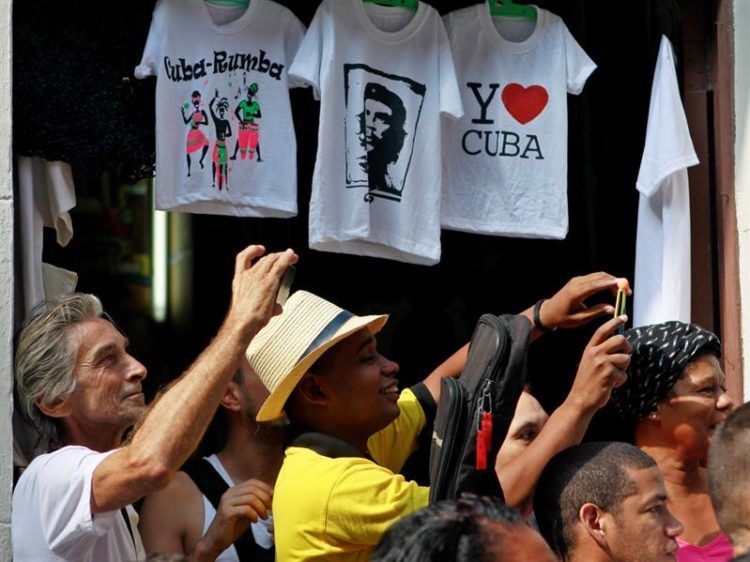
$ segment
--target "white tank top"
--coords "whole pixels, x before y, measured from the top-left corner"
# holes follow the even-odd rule
[[[271,515],[267,521],[259,520],[259,522],[251,524],[251,529],[255,542],[263,548],[269,549],[273,547],[274,543],[274,538],[271,530],[273,526],[273,520]],[[216,470],[229,487],[236,485],[221,463],[218,457],[215,454],[205,458]],[[204,513],[204,522],[202,534],[205,534],[214,518],[216,511],[210,501],[203,495]],[[218,562],[239,562],[239,558],[234,545],[230,545],[230,547],[223,551],[216,560]]]

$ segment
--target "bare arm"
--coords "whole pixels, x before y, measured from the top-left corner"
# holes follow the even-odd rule
[[[273,492],[272,488],[267,484],[258,480],[251,479],[228,489],[222,496],[218,510],[205,534],[197,544],[190,557],[191,562],[212,562],[227,548],[231,545],[254,523],[261,519],[267,519],[271,508]]]
[[[630,345],[622,335],[612,335],[617,328],[625,323],[628,318],[621,316],[604,323],[595,333],[585,350],[572,388],[565,402],[553,413],[536,439],[517,457],[496,470],[507,504],[511,506],[522,506],[531,496],[543,469],[555,454],[581,441],[595,412],[605,405],[609,399],[612,389],[625,382],[625,372],[630,360]]]
[[[253,337],[279,309],[274,302],[280,279],[287,267],[298,259],[291,250],[262,257],[265,250],[262,246],[250,246],[237,256],[233,285],[232,302],[226,318],[216,337],[188,370],[156,401],[135,433],[130,444],[119,449],[105,459],[96,469],[93,476],[91,504],[93,513],[109,511],[123,507],[166,485],[169,480],[197,445],[216,409],[230,379],[239,367],[240,360]]]
[[[573,328],[581,326],[604,314],[614,314],[614,307],[609,304],[600,304],[590,307],[585,304],[585,300],[592,295],[606,289],[617,293],[617,278],[605,272],[600,272],[573,278],[552,297],[544,301],[540,310],[540,319],[543,325],[549,328]],[[466,344],[437,367],[423,382],[437,403],[440,396],[440,382],[443,377],[458,377],[465,366],[470,344]],[[529,320],[532,327],[531,340],[532,342],[544,333],[533,324],[533,306],[520,313]]]
[[[139,530],[147,555],[160,554],[187,554],[199,540],[203,531],[204,512],[202,494],[186,473],[178,472],[166,487],[146,497],[140,512]]]

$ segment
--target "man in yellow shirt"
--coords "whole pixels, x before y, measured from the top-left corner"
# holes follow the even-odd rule
[[[257,421],[269,421],[288,416],[291,434],[274,492],[273,507],[277,561],[284,562],[315,560],[356,562],[368,560],[376,544],[388,527],[406,515],[427,505],[429,490],[397,474],[415,447],[415,441],[439,399],[440,378],[459,375],[465,363],[468,346],[463,347],[415,387],[398,392],[398,365],[378,353],[375,336],[387,321],[387,315],[359,317],[311,293],[297,290],[285,304],[282,314],[274,317],[252,342],[245,356],[270,393],[257,415]],[[602,273],[574,279],[548,300],[522,313],[532,323],[532,340],[548,328],[581,326],[595,317],[613,312],[612,305],[584,306],[584,298],[603,289],[616,289],[616,278]]]

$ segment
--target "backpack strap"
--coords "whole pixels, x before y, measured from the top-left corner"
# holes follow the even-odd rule
[[[190,477],[202,493],[209,501],[218,512],[221,497],[230,487],[208,460],[199,457],[188,462],[180,469]],[[273,562],[275,557],[274,549],[264,549],[255,542],[251,529],[247,529],[234,543],[240,561],[248,561]]]

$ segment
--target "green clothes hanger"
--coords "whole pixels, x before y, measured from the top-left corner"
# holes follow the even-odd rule
[[[419,2],[418,0],[363,0],[364,3],[376,3],[382,5],[397,7],[403,8],[411,10],[417,10]]]
[[[490,16],[497,16],[523,18],[532,20],[536,20],[537,16],[537,9],[533,6],[515,4],[513,0],[487,0],[489,7]]]

